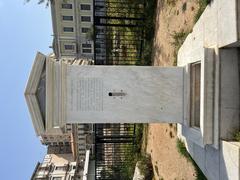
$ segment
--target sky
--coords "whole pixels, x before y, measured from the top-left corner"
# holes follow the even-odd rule
[[[1,124],[0,131],[0,174],[2,180],[29,180],[38,161],[42,161],[47,149],[40,142],[35,133],[27,106],[24,97],[24,91],[33,62],[37,51],[47,54],[53,51],[49,48],[52,42],[52,30],[50,9],[45,7],[45,5],[37,5],[37,0],[31,0],[32,2],[26,4],[23,0],[0,0],[0,59],[1,64],[0,77],[0,120]]]

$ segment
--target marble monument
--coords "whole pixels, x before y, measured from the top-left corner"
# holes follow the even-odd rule
[[[34,98],[36,103],[29,108],[33,119],[36,119],[36,113],[38,120],[38,126],[45,126],[48,130],[60,127],[67,123],[148,123],[152,122],[183,123],[184,105],[183,107],[184,97],[184,67],[164,67],[110,66],[86,66],[77,64],[73,64],[66,60],[58,61],[51,56],[46,56],[38,52],[37,54],[29,80],[25,95],[29,105]],[[40,97],[39,95],[31,96],[29,92],[30,84],[35,83],[35,89],[38,89],[38,85],[43,85],[40,83],[41,72],[45,74],[45,86],[40,88],[45,88],[45,94]],[[36,69],[39,71],[38,78],[34,72]]]

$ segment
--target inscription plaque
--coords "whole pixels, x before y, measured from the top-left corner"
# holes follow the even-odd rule
[[[103,111],[103,83],[102,79],[98,78],[80,78],[78,79],[71,79],[71,86],[70,84],[71,89],[70,90],[71,94],[69,98],[70,98],[70,107],[71,111]]]

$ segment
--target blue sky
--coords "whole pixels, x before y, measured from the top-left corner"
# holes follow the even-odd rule
[[[44,5],[37,5],[37,0],[30,0],[33,1],[25,5],[23,0],[0,0],[0,50],[1,54],[0,59],[1,64],[0,77],[0,107],[1,120],[0,137],[0,169],[1,179],[6,180],[29,180],[37,161],[42,161],[43,157],[46,152],[45,147],[41,145],[35,134],[27,107],[24,98],[24,91],[34,58],[38,50],[46,54],[51,52],[50,46],[52,41],[52,33],[50,9],[46,9]]]

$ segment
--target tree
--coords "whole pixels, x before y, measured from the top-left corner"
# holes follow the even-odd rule
[[[46,7],[50,6],[49,5],[51,0],[38,0],[38,4],[46,3]],[[32,0],[25,0],[26,3],[30,2]]]

